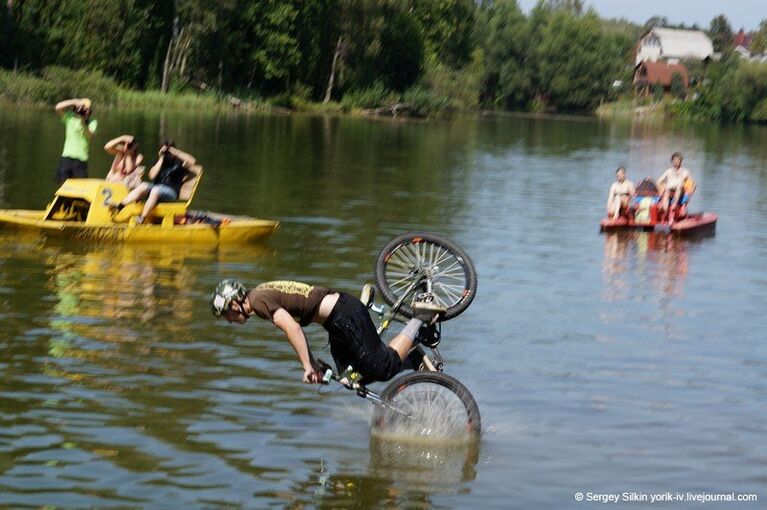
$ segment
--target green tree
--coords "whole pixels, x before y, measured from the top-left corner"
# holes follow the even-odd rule
[[[595,107],[608,91],[613,79],[619,72],[624,55],[619,52],[620,45],[602,32],[599,19],[594,12],[578,17],[561,10],[553,13],[551,19],[541,34],[541,44],[539,48],[540,61],[540,84],[542,91],[552,104],[562,109],[571,110],[589,109]]]
[[[9,67],[13,65],[12,61],[15,53],[12,48],[15,41],[14,35],[15,29],[13,15],[13,4],[10,2],[5,6],[0,5],[0,66]]]
[[[583,0],[545,0],[544,5],[550,12],[563,11],[575,16],[581,16],[584,12],[584,4]]]
[[[469,62],[472,49],[472,32],[475,20],[476,5],[473,0],[412,0],[412,11],[424,35],[424,44],[427,55],[436,57],[439,61],[454,67],[460,67]]]
[[[420,77],[424,55],[422,34],[415,18],[404,3],[397,0],[339,0],[337,16],[336,40],[324,97],[325,102],[329,101],[337,87],[346,90],[363,89],[378,82],[387,87],[403,90],[414,83]]]
[[[751,41],[750,50],[752,54],[764,54],[767,50],[767,19],[765,19],[760,22],[759,28],[757,32],[753,37]]]
[[[55,64],[76,68],[99,70],[133,86],[141,86],[145,79],[151,59],[162,39],[162,17],[159,13],[167,2],[152,2],[145,0],[28,0],[14,4],[14,18],[17,31],[15,35],[17,52],[15,56],[21,66],[37,68]]]
[[[684,99],[686,95],[686,89],[683,78],[681,74],[676,71],[672,76],[670,87],[671,94],[676,98],[680,99]]]
[[[720,14],[711,20],[710,26],[708,32],[712,40],[713,46],[715,51],[720,52],[729,48],[733,39],[733,32],[728,20],[727,19],[724,14]]]
[[[503,108],[516,108],[524,106],[534,95],[534,72],[530,58],[530,26],[515,0],[497,0],[488,11],[487,33],[484,45],[486,69],[485,83],[482,95],[484,102],[493,106]]]
[[[650,18],[646,21],[642,27],[641,32],[643,34],[645,34],[654,28],[659,28],[668,27],[670,24],[668,18],[663,16],[657,16],[657,15]]]

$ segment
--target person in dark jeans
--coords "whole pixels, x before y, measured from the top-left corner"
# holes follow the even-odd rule
[[[142,224],[148,215],[152,212],[159,202],[166,201],[173,201],[178,199],[185,173],[185,169],[195,165],[197,160],[190,155],[176,148],[172,142],[166,141],[161,146],[158,153],[158,160],[150,169],[149,176],[153,183],[142,183],[134,189],[119,203],[110,206],[120,211],[124,206],[142,199],[146,199],[142,213],[136,220],[137,224]]]
[[[307,342],[302,328],[313,322],[322,326],[328,331],[331,353],[340,374],[350,365],[368,381],[386,381],[404,369],[403,362],[414,343],[445,312],[445,308],[429,302],[413,302],[414,316],[386,346],[379,336],[365,304],[355,297],[345,293],[293,281],[274,281],[263,283],[249,290],[236,280],[224,280],[217,286],[210,299],[211,309],[214,315],[235,323],[244,324],[250,316],[255,315],[271,322],[284,333],[297,355],[303,370],[303,383],[321,383],[323,375],[322,369],[313,356]]]
[[[91,119],[92,107],[90,99],[84,98],[80,99],[71,99],[59,102],[55,108],[65,126],[65,141],[62,153],[56,173],[56,179],[59,185],[69,178],[88,178],[89,143],[97,128],[98,124],[97,120]]]

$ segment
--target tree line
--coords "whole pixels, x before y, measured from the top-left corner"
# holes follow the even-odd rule
[[[192,91],[216,95],[266,99],[273,104],[291,107],[300,102],[341,104],[347,107],[371,108],[399,102],[417,105],[421,114],[447,107],[461,109],[483,108],[543,111],[588,111],[615,94],[614,81],[630,84],[633,76],[633,48],[641,34],[654,26],[671,26],[666,18],[654,17],[642,26],[625,21],[602,19],[579,0],[542,0],[526,15],[514,0],[7,0],[0,7],[0,67],[45,80],[72,80],[65,68],[76,70],[79,81],[91,72],[94,84],[102,74],[113,87],[169,93]],[[716,17],[708,30],[718,50],[727,48],[733,31],[724,16]],[[753,44],[759,47],[767,40],[767,23],[763,22]],[[709,77],[729,86],[727,73],[713,73]],[[0,77],[0,89],[12,87],[14,81],[6,75]],[[53,90],[39,91],[36,97],[51,97]],[[753,69],[737,82],[761,73]],[[719,116],[725,118],[743,116],[739,113]]]
[[[627,64],[637,28],[603,21],[579,0],[543,0],[526,16],[514,0],[151,0],[8,0],[0,15],[0,66],[40,75],[46,67],[57,66],[100,72],[126,87],[142,90],[180,91],[185,89],[210,90],[249,97],[297,96],[310,101],[340,101],[345,97],[400,97],[412,89],[445,99],[446,104],[461,108],[485,107],[575,110],[592,108],[605,95],[617,73]]]

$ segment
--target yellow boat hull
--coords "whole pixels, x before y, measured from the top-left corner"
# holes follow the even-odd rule
[[[199,244],[244,243],[262,240],[278,229],[279,223],[275,221],[233,216],[225,216],[230,222],[217,225],[200,223],[177,225],[152,224],[142,225],[127,223],[88,224],[84,222],[45,220],[46,211],[22,210],[0,210],[0,226],[5,226],[38,231],[51,235],[58,235],[76,239],[144,243],[190,243]],[[219,215],[210,214],[214,217]]]

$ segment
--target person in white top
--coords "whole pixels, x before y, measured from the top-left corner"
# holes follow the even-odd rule
[[[631,198],[635,193],[635,187],[632,181],[626,179],[626,171],[624,167],[619,167],[616,171],[616,181],[610,187],[607,204],[607,212],[610,217],[617,219],[620,215],[621,211],[628,208]]]
[[[682,153],[676,152],[671,156],[672,166],[666,170],[657,181],[661,194],[660,206],[661,210],[665,212],[670,207],[669,221],[673,223],[673,213],[680,202],[684,193],[685,182],[692,177],[689,170],[681,166],[683,159]]]

